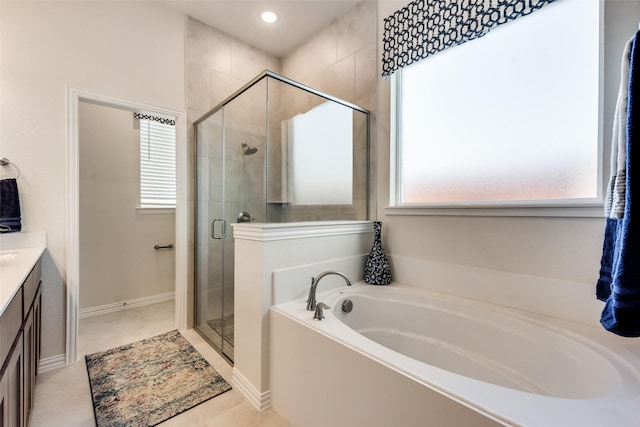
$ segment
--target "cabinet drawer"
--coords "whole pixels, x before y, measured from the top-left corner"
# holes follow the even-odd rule
[[[27,278],[23,284],[24,297],[23,300],[23,314],[25,317],[28,313],[29,309],[32,304],[40,282],[41,276],[41,263],[39,259],[38,261]]]
[[[13,298],[0,318],[0,360],[4,366],[5,360],[22,325],[23,317],[23,292],[21,287]]]

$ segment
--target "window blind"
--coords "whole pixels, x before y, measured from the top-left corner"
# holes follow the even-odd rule
[[[162,118],[158,120],[151,116],[146,116],[142,118],[138,115],[140,122],[140,202],[141,206],[175,206],[176,202],[176,146],[175,121]]]

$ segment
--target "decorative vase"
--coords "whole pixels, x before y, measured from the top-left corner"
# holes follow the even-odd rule
[[[391,271],[389,262],[384,252],[381,239],[382,225],[381,221],[374,221],[374,242],[365,264],[364,275],[364,282],[371,285],[387,285],[391,283]]]

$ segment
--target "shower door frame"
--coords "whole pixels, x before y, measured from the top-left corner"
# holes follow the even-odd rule
[[[222,138],[223,154],[222,165],[223,169],[222,174],[223,193],[226,191],[226,160],[224,152],[226,148],[226,138],[224,116],[224,107],[253,87],[263,79],[271,78],[322,98],[336,103],[365,114],[367,118],[366,133],[367,144],[366,157],[370,158],[370,148],[369,144],[370,138],[370,111],[356,105],[332,96],[283,76],[268,70],[266,70],[259,74],[195,121],[193,125],[195,132],[196,155],[197,157],[198,133],[198,126],[220,111],[222,115]],[[194,275],[193,317],[194,329],[209,342],[215,350],[231,363],[234,362],[223,352],[224,338],[221,337],[222,346],[218,348],[205,334],[197,329],[198,303],[198,238],[198,230],[199,226],[198,219],[198,187],[197,170],[198,162],[196,158],[195,193],[194,232],[195,238],[194,261],[193,269]],[[266,126],[268,130],[269,110],[268,100],[269,84],[267,79],[265,98],[265,105],[267,121]],[[366,161],[366,180],[365,185],[369,198],[370,178],[370,162]],[[369,217],[370,201],[367,197],[366,216]],[[226,216],[225,204],[223,195],[223,217]],[[269,142],[269,131],[266,135],[267,146]],[[235,264],[231,275],[235,275]],[[221,256],[224,257],[224,243]],[[223,283],[225,274],[223,270]],[[266,177],[263,185],[266,185]]]
[[[265,70],[259,74],[228,97],[210,110],[194,122],[193,126],[196,126],[214,114],[236,98],[255,85],[256,83],[264,78],[269,77],[323,98],[345,106],[357,111],[370,115],[370,111],[351,103],[327,94],[281,75],[269,70]]]
[[[230,229],[227,219],[227,214],[225,205],[226,195],[226,137],[223,104],[205,117],[194,122],[196,151],[195,172],[194,237],[194,277],[193,324],[194,328],[224,359],[233,365],[233,352],[230,356],[225,350],[225,343],[233,348],[232,344],[225,340],[224,335],[225,324],[221,323],[221,332],[213,330],[220,335],[220,342],[219,346],[204,332],[199,329],[198,319],[200,308],[198,297],[200,292],[199,285],[199,263],[201,243],[200,239],[204,238],[208,245],[209,239],[218,239],[220,244],[220,257],[219,261],[221,285],[220,304],[221,309],[220,320],[224,319],[225,315],[225,282],[229,272],[225,272],[225,241],[227,237],[227,233]],[[221,149],[220,170],[222,190],[221,216],[211,215],[208,209],[206,225],[211,227],[206,236],[200,236],[200,223],[199,192],[198,175],[199,165],[198,154],[199,144],[198,125],[219,111],[221,115]],[[222,219],[224,228],[220,238],[214,237],[215,222]],[[231,281],[235,271],[231,271]],[[207,199],[207,203],[212,202]],[[210,324],[210,329],[214,329]]]

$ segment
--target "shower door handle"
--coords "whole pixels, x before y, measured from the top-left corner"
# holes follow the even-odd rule
[[[214,239],[222,239],[226,238],[226,220],[223,218],[214,218],[211,223],[211,237]],[[222,224],[222,231],[220,234],[216,235],[215,230],[215,226],[216,222],[221,222]]]

